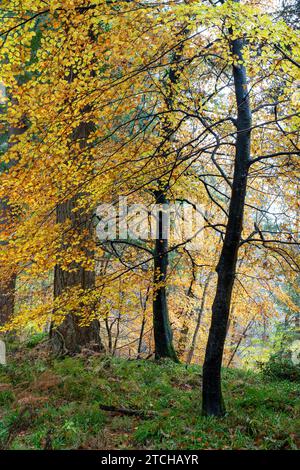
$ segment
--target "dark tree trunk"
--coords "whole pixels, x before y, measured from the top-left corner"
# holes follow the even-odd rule
[[[0,325],[3,325],[13,316],[15,303],[16,273],[11,273],[8,279],[0,279]],[[2,227],[13,222],[13,218],[10,206],[7,198],[0,199],[0,231]],[[27,126],[25,125],[24,120],[20,122],[20,127],[14,127],[10,126],[8,129],[8,143],[8,148],[10,148],[14,145],[9,140],[13,136],[18,136],[23,134],[27,130]],[[6,170],[13,166],[15,163],[12,159],[7,165]],[[10,100],[16,105],[18,104],[14,100]],[[2,245],[5,245],[5,241]],[[1,109],[0,114],[1,116]]]
[[[153,318],[155,349],[155,357],[157,360],[163,358],[169,358],[177,362],[178,360],[173,344],[173,337],[169,319],[168,307],[167,300],[166,283],[168,264],[168,240],[167,235],[164,231],[163,222],[163,217],[167,217],[163,214],[163,210],[158,210],[158,232],[156,236],[154,252],[154,285],[155,289],[153,301]],[[155,192],[156,204],[166,205],[167,201],[163,190]]]
[[[107,335],[108,349],[108,351],[111,355],[112,351],[112,333],[111,328],[112,330],[112,325],[109,325],[108,317],[108,313],[105,318],[105,324]]]
[[[226,412],[222,396],[221,385],[221,367],[232,293],[236,269],[238,251],[241,238],[244,208],[247,184],[247,180],[250,157],[250,144],[251,114],[248,96],[246,75],[246,71],[243,65],[233,65],[233,73],[237,106],[237,131],[234,173],[226,232],[220,257],[216,270],[218,275],[217,289],[212,309],[212,319],[203,369],[203,415],[221,416]],[[242,61],[242,54],[243,40],[237,39],[232,42],[232,52]]]
[[[5,325],[9,319],[13,316],[14,311],[15,299],[15,292],[16,276],[12,275],[7,282],[0,286],[0,326]]]
[[[168,259],[168,234],[163,234],[163,229],[162,225],[163,213],[159,211],[158,232],[155,243],[154,254],[154,285],[160,284],[155,293],[153,304],[153,319],[155,347],[155,358],[158,359],[167,357],[179,363],[179,361],[173,345],[173,337],[169,319],[166,288],[165,285],[167,275]],[[177,50],[173,52],[171,59],[171,66],[168,72],[167,77],[163,84],[164,92],[164,97],[166,108],[171,112],[173,108],[173,103],[176,92],[174,87],[178,82],[184,67],[180,60],[181,59],[184,41],[182,41]],[[173,140],[174,126],[167,113],[162,119],[162,147]],[[157,180],[159,190],[154,192],[156,204],[168,205],[168,201],[166,197],[167,188],[162,188],[161,180]],[[185,28],[182,34],[184,38],[188,35],[188,30]]]
[[[12,273],[8,275],[5,279],[0,279],[0,325],[4,325],[12,316],[14,312],[15,297],[16,275]],[[9,206],[3,198],[0,202],[0,232],[2,228],[1,226],[5,227],[11,217]],[[5,245],[5,242],[0,243],[0,248]]]
[[[189,350],[186,363],[189,364],[191,363],[194,353],[197,341],[199,331],[203,314],[205,303],[207,292],[208,287],[211,277],[211,272],[208,276],[204,286],[201,302],[200,307],[198,311],[198,315],[196,325],[193,336],[191,346]]]
[[[143,347],[143,343],[144,331],[146,323],[146,318],[145,311],[143,314],[141,326],[139,338],[137,352],[137,359],[140,359]]]

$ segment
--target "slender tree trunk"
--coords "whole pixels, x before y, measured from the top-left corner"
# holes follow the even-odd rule
[[[120,312],[117,319],[116,334],[114,342],[113,351],[113,353],[111,354],[115,355],[117,350],[117,348],[120,332],[120,325],[121,317]]]
[[[247,333],[253,322],[253,319],[251,319],[251,321],[247,324],[236,345],[234,349],[228,362],[227,366],[228,368],[231,364],[242,342],[246,337]]]
[[[181,359],[183,358],[184,360],[184,356],[186,349],[187,342],[188,340],[189,328],[188,319],[186,318],[183,323],[183,324],[177,346],[177,353],[179,358]]]
[[[241,238],[244,208],[247,184],[247,180],[250,157],[250,141],[251,115],[247,87],[246,71],[244,65],[233,65],[233,73],[237,107],[237,131],[234,173],[226,232],[220,257],[216,270],[218,275],[217,289],[212,309],[212,319],[203,369],[203,415],[223,416],[225,410],[221,388],[221,367],[232,293],[236,269],[238,251]],[[242,53],[243,43],[242,39],[237,39],[232,42],[232,51],[241,61],[243,58]]]
[[[154,256],[154,285],[155,289],[153,301],[153,320],[155,347],[155,359],[169,358],[178,363],[178,359],[173,344],[173,337],[169,319],[166,288],[166,283],[168,264],[168,241],[167,234],[163,233],[165,228],[163,225],[163,218],[167,216],[163,214],[163,210],[158,210],[158,233],[155,241]],[[167,205],[167,200],[163,191],[164,190],[155,191],[156,204]]]
[[[142,294],[140,291],[141,304],[143,312],[142,320],[141,325],[140,333],[139,338],[137,352],[137,359],[140,359],[143,344],[144,332],[146,324],[146,313],[147,303],[149,296],[150,286],[148,286],[147,289],[144,302],[142,300]]]
[[[146,322],[146,315],[144,310],[143,314],[141,326],[139,338],[138,342],[137,355],[137,359],[140,359],[142,350],[143,342],[144,331]]]
[[[158,215],[159,219],[159,233],[156,238],[154,252],[154,286],[158,284],[159,286],[155,291],[153,303],[153,319],[155,347],[155,358],[158,359],[166,357],[178,362],[179,361],[173,345],[173,337],[169,319],[166,289],[165,283],[167,278],[168,256],[168,235],[163,233],[162,220],[164,214],[160,211]],[[165,105],[168,110],[172,112],[174,98],[176,93],[174,87],[178,82],[184,67],[180,62],[184,41],[182,41],[177,50],[173,54],[171,61],[171,66],[169,70],[167,79],[163,84]],[[169,143],[173,140],[174,125],[167,115],[163,118],[162,125],[163,123],[162,139],[165,144]],[[166,197],[167,188],[161,188],[161,183],[158,179],[158,189],[154,192],[156,204],[168,205],[168,201]],[[187,28],[184,28],[183,37],[187,36],[188,32]]]
[[[204,286],[200,307],[198,311],[198,314],[196,326],[194,332],[190,349],[188,353],[188,355],[186,363],[189,364],[191,363],[194,353],[197,341],[197,339],[200,327],[204,309],[207,292],[208,287],[211,277],[211,273],[210,273],[207,278],[205,283]]]

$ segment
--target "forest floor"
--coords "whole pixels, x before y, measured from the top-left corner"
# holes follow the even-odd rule
[[[158,365],[151,361],[138,361],[84,354],[73,358],[53,359],[39,346],[28,345],[9,353],[7,366],[0,366],[0,448],[5,449],[222,449],[296,449],[300,447],[300,403],[299,384],[285,381],[267,381],[262,375],[249,371],[227,369],[223,371],[224,383],[223,387],[228,413],[223,419],[201,417],[201,368],[197,366],[186,367],[166,361]]]

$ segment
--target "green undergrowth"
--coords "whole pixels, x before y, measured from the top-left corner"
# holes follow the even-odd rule
[[[134,361],[97,355],[52,360],[47,354],[36,353],[31,344],[22,350],[14,351],[9,357],[7,366],[0,366],[0,448],[5,449],[295,449],[299,448],[300,410],[299,384],[281,380],[268,380],[262,375],[249,371],[227,369],[223,370],[223,387],[227,408],[227,415],[221,419],[201,417],[201,368],[197,366],[187,367],[167,361],[157,364],[151,361]],[[115,409],[141,410],[141,416],[127,415]],[[102,406],[111,407],[113,411],[101,410]]]

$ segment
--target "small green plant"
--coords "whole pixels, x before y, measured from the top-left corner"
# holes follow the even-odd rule
[[[26,342],[26,347],[31,349],[35,347],[41,342],[47,338],[47,334],[43,332],[37,332],[39,333],[34,333],[34,334],[30,336]]]
[[[297,352],[293,346],[298,345],[300,332],[296,329],[281,324],[277,326],[272,343],[272,347],[268,359],[264,362],[258,362],[258,366],[265,376],[274,379],[281,379],[296,382],[300,381],[300,364],[297,358]]]
[[[8,405],[9,404],[14,401],[14,395],[12,391],[10,390],[5,390],[1,391],[0,389],[0,406]]]
[[[300,364],[296,364],[292,362],[291,355],[283,351],[278,351],[270,356],[269,360],[265,363],[261,365],[261,369],[264,375],[272,379],[280,379],[298,382],[300,382]]]

